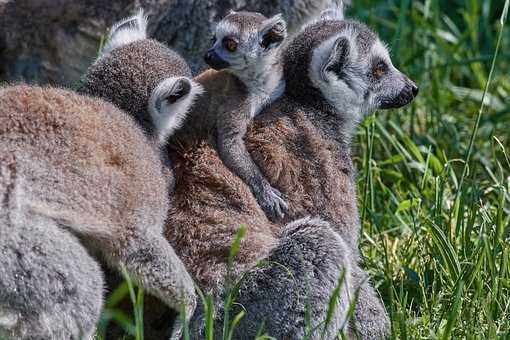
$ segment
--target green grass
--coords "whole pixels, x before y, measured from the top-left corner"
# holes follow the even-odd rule
[[[503,28],[505,22],[504,7],[508,10],[509,0],[395,0],[391,1],[355,0],[349,15],[368,23],[391,46],[394,64],[419,84],[420,94],[416,101],[407,109],[380,113],[366,119],[360,128],[354,148],[355,160],[359,169],[358,180],[360,213],[363,225],[360,247],[364,258],[363,267],[370,273],[373,283],[382,295],[391,318],[394,339],[487,339],[510,338],[510,36],[508,27]],[[224,328],[227,340],[233,322],[238,318],[235,314],[226,325],[209,325]],[[124,328],[133,331],[121,317]]]

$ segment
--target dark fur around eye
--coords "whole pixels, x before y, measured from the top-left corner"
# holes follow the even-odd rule
[[[388,65],[384,61],[380,61],[375,64],[375,65],[372,72],[373,76],[378,79],[382,77],[387,73],[388,69]]]
[[[235,52],[237,49],[238,45],[237,41],[231,38],[224,38],[222,42],[223,47],[228,51],[231,52]]]
[[[211,44],[214,45],[217,41],[217,40],[216,36],[212,36],[211,39]]]

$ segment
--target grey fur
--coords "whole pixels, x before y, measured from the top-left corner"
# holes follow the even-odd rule
[[[110,32],[108,40],[100,56],[88,70],[82,78],[79,92],[106,99],[133,116],[148,134],[159,144],[164,144],[166,140],[183,122],[191,105],[195,99],[202,91],[201,87],[191,80],[191,71],[187,63],[175,52],[154,40],[148,39],[146,30],[148,23],[144,13],[140,10],[137,15],[126,19],[115,25]]]
[[[240,282],[239,294],[230,313],[231,318],[243,310],[247,313],[235,330],[234,339],[254,339],[257,334],[267,334],[277,339],[334,339],[347,323],[347,311],[354,295],[351,285],[350,250],[339,235],[332,230],[327,222],[314,218],[307,217],[290,223],[284,228],[277,244],[260,264],[244,273]],[[327,315],[329,302],[336,287],[340,289],[331,319],[327,326],[321,318]],[[197,314],[194,321],[193,338],[203,338],[203,315]],[[219,304],[218,321],[222,324],[223,306]],[[222,327],[215,327],[215,338],[221,338]]]
[[[102,276],[97,265],[90,254],[101,256],[110,267],[118,269],[124,265],[134,280],[141,282],[149,293],[156,295],[171,308],[179,311],[185,305],[189,316],[193,313],[196,302],[193,282],[182,263],[161,233],[168,210],[168,195],[158,155],[141,130],[130,117],[112,105],[97,99],[77,95],[65,90],[24,86],[0,88],[0,163],[1,167],[0,190],[1,203],[0,226],[0,253],[5,256],[0,257],[0,314],[7,315],[5,324],[0,326],[0,333],[10,338],[32,339],[45,338],[63,338],[80,339],[92,336],[100,312],[102,297]]]
[[[102,306],[103,279],[99,266],[75,236],[63,229],[51,218],[33,214],[29,211],[24,211],[24,184],[16,166],[0,154],[0,259],[0,339],[92,339]]]

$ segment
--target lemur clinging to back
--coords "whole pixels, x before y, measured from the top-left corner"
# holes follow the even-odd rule
[[[176,135],[176,140],[192,139],[199,131],[212,132],[215,137],[218,151],[223,162],[250,187],[260,206],[270,218],[283,217],[285,211],[288,207],[280,192],[265,179],[247,152],[243,139],[248,125],[255,116],[265,107],[273,102],[283,93],[285,85],[282,79],[282,69],[280,63],[280,48],[287,35],[286,24],[280,14],[268,19],[261,14],[253,12],[232,12],[218,23],[213,40],[213,45],[203,58],[212,67],[194,79],[205,88],[205,93],[193,107],[182,129]]]

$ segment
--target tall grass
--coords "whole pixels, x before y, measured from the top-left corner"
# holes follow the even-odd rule
[[[372,1],[359,1],[354,11],[357,17],[368,22],[391,43],[393,61],[421,86],[418,100],[409,109],[379,114],[365,121],[359,135],[357,153],[360,158],[359,194],[363,223],[362,250],[365,262],[390,311],[393,327],[393,338],[404,339],[430,338],[451,339],[505,338],[510,336],[510,269],[509,265],[510,207],[509,203],[510,169],[506,149],[509,145],[510,113],[509,34],[505,26],[509,1],[402,1],[376,4]]]
[[[509,0],[391,0],[387,1],[355,0],[349,15],[367,23],[391,45],[393,62],[420,85],[420,95],[414,103],[406,109],[379,113],[366,119],[358,131],[358,138],[353,152],[359,169],[358,180],[360,213],[363,225],[361,245],[365,267],[383,297],[392,322],[392,339],[489,339],[510,338],[510,163],[507,149],[510,145],[510,36],[506,25]],[[210,298],[204,297],[207,310],[208,339],[212,339],[212,328],[223,327],[224,340],[230,338],[233,323],[239,321],[242,315],[234,315],[221,325],[214,324],[212,317],[213,304]],[[105,313],[128,328],[122,314],[110,315],[113,307]],[[236,296],[225,299],[225,307],[231,306]],[[112,307],[116,299],[114,294],[109,299]]]

